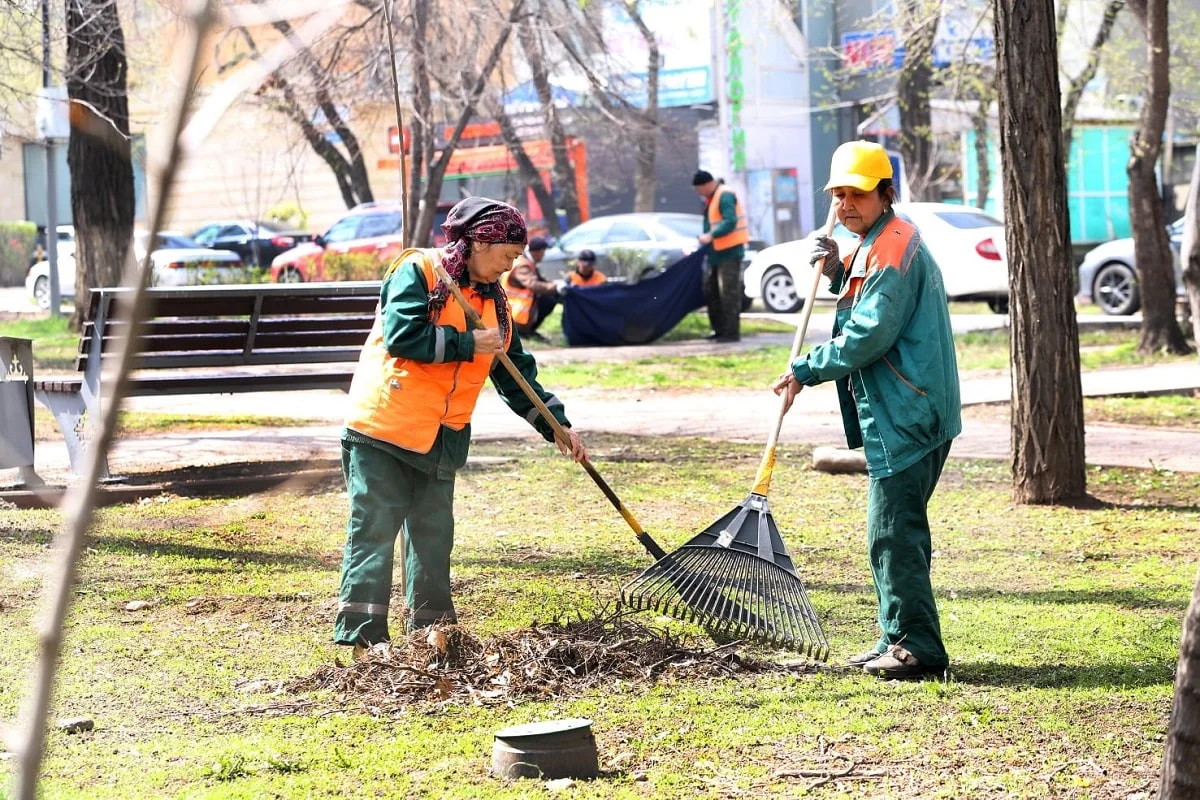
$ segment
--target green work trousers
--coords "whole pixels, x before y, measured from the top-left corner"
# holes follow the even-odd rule
[[[743,292],[741,259],[721,259],[716,255],[709,255],[704,290],[707,302],[707,308],[710,326],[719,339],[736,340],[740,338],[740,317]]]
[[[890,645],[899,644],[917,657],[923,665],[944,667],[950,663],[941,638],[940,623],[930,580],[931,538],[926,507],[935,489],[950,448],[950,441],[933,450],[912,466],[889,477],[869,479],[867,529],[869,557],[879,606],[878,618],[882,635],[875,649],[881,653]]]
[[[406,537],[408,546],[405,568],[407,606],[411,615],[407,624],[414,629],[434,622],[456,622],[450,587],[450,562],[454,530],[453,507],[454,477],[444,480],[418,469],[379,448],[364,443],[342,441],[342,464],[350,505],[334,639],[339,644],[375,643],[390,640],[387,621],[391,593],[395,542],[399,534]]]

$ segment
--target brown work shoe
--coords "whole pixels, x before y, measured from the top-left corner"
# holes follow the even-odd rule
[[[882,654],[875,650],[871,650],[855,655],[849,657],[846,662],[849,666],[862,666],[880,657]]]
[[[945,666],[933,666],[922,664],[916,656],[899,645],[890,645],[886,652],[864,665],[864,671],[882,679],[897,679],[902,680],[923,678],[927,676],[939,675],[945,671]]]

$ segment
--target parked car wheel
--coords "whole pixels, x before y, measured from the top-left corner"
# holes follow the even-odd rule
[[[790,272],[784,266],[776,265],[767,270],[762,280],[762,297],[767,310],[777,313],[792,313],[797,311],[803,306],[803,301],[798,295]]]
[[[280,274],[278,283],[302,283],[304,280],[300,271],[293,267],[288,266]]]
[[[50,305],[50,290],[48,277],[38,277],[35,282],[33,292],[38,308],[43,309],[48,309]]]
[[[1136,312],[1140,306],[1140,296],[1137,284],[1137,277],[1133,269],[1124,263],[1111,262],[1104,265],[1097,271],[1093,287],[1093,301],[1108,315],[1127,315]]]
[[[987,299],[987,305],[992,312],[998,314],[1007,314],[1009,311],[1009,299],[1006,297],[1002,298],[996,297]]]

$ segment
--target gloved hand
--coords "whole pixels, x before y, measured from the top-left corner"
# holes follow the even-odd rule
[[[561,296],[566,294],[571,285],[566,279],[559,279],[555,284],[557,293]]]
[[[831,278],[835,275],[840,262],[839,248],[835,240],[827,236],[821,236],[816,240],[810,261],[811,265],[820,265],[821,272],[827,277]]]

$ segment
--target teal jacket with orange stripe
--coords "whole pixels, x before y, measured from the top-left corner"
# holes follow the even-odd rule
[[[834,269],[830,290],[839,295],[832,339],[792,361],[791,371],[802,386],[836,381],[848,446],[863,447],[870,476],[880,478],[900,472],[961,432],[959,380],[947,300],[940,270],[921,240],[919,230],[888,209],[864,237],[859,247]]]

